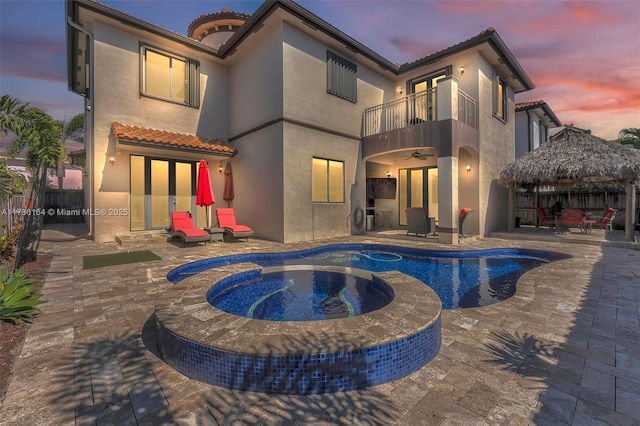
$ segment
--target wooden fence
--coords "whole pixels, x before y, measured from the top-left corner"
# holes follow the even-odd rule
[[[82,220],[82,216],[57,215],[60,210],[75,210],[84,208],[84,190],[75,190],[65,189],[61,190],[57,189],[46,189],[43,206],[49,212],[51,208],[56,213],[52,215],[48,214],[44,217],[46,223],[57,222],[62,222],[72,220]]]
[[[84,190],[69,190],[47,189],[45,193],[44,201],[43,205],[38,207],[29,205],[28,197],[22,194],[15,195],[6,202],[0,204],[0,236],[10,234],[18,228],[24,221],[25,214],[32,214],[35,210],[45,223],[69,221],[70,219],[81,220],[81,216],[75,217],[57,214],[59,210],[71,210],[82,209],[84,205]],[[48,213],[52,207],[55,213],[52,215]]]
[[[560,201],[564,207],[577,208],[583,208],[597,215],[604,215],[607,208],[616,208],[618,212],[613,222],[614,229],[624,229],[626,209],[625,191],[608,191],[604,190],[598,191],[593,190],[591,191],[550,191],[540,192],[539,197],[539,206],[547,210],[554,205],[556,201]],[[526,225],[535,225],[537,216],[536,209],[536,194],[527,192],[517,192],[515,195],[515,216],[520,218],[520,223]],[[640,224],[640,190],[636,194],[636,224]]]
[[[23,194],[18,194],[13,196],[7,201],[3,203],[0,203],[0,236],[8,235],[15,231],[17,227],[23,220],[23,211],[29,206],[25,205],[26,198]]]

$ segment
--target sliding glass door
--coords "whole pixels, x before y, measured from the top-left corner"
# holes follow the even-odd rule
[[[172,211],[188,211],[192,213],[194,224],[201,227],[206,226],[205,208],[195,206],[197,163],[182,160],[164,159],[131,155],[130,160],[130,198],[131,230],[163,229],[169,226],[169,216]]]
[[[437,217],[438,205],[437,181],[438,177],[437,168],[433,167],[425,167],[421,168],[399,169],[399,225],[407,225],[406,214],[406,208],[411,207],[420,207],[427,208],[429,217]]]

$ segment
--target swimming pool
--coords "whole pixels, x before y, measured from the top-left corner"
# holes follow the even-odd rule
[[[331,269],[317,269],[301,267],[268,268],[257,274],[249,276],[243,280],[239,280],[232,276],[217,283],[209,289],[205,297],[211,305],[225,312],[245,317],[271,321],[316,321],[350,317],[365,314],[379,309],[390,303],[394,296],[393,292],[389,286],[379,280],[374,280],[370,273],[357,273],[352,269],[348,272]]]
[[[567,258],[568,255],[548,251],[508,248],[504,249],[454,251],[440,251],[379,244],[336,244],[306,250],[278,253],[264,253],[232,255],[192,262],[173,269],[167,276],[168,280],[175,283],[200,272],[216,267],[244,262],[251,262],[264,267],[295,265],[336,266],[355,268],[376,272],[392,271],[396,270],[420,280],[434,290],[440,298],[444,309],[477,307],[484,306],[504,300],[515,294],[517,281],[525,272],[547,263]]]

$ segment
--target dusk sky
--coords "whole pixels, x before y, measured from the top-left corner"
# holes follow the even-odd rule
[[[356,1],[300,0],[299,4],[391,61],[398,63],[409,62],[453,45],[476,35],[493,26],[535,84],[536,89],[518,94],[515,102],[545,100],[563,123],[591,129],[595,135],[614,140],[621,128],[640,127],[640,1],[533,1],[523,0],[501,1]],[[0,92],[45,109],[56,119],[68,119],[82,111],[82,98],[67,91],[64,4],[62,0],[33,1],[0,0]],[[190,22],[201,14],[219,11],[223,8],[252,14],[262,2],[229,0],[214,1],[196,0],[102,0],[103,4],[185,36]]]

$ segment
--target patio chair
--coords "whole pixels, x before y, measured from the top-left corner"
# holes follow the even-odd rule
[[[427,211],[425,208],[415,207],[410,207],[406,209],[407,229],[407,235],[414,234],[418,236],[424,233],[425,239],[428,234],[436,232],[433,226],[433,219],[429,220],[427,216]]]
[[[211,238],[208,232],[203,229],[194,226],[190,212],[171,212],[171,220],[170,227],[168,230],[172,238],[180,238],[183,246],[187,243],[198,242],[204,242],[206,244]]]
[[[552,215],[550,216],[547,215],[544,208],[540,207],[538,207],[536,211],[537,211],[538,221],[538,226],[548,226],[549,228],[554,227],[556,227],[557,222],[556,221],[556,217]]]
[[[218,222],[218,227],[219,227],[225,230],[225,234],[235,238],[247,238],[248,242],[248,237],[254,235],[254,231],[249,227],[245,225],[237,225],[234,210],[233,208],[218,208],[216,211],[216,215]]]
[[[597,219],[594,217],[592,217],[592,226],[600,227],[603,229],[609,228],[609,232],[612,232],[612,223],[617,213],[617,209],[612,208],[608,208],[604,216]]]

